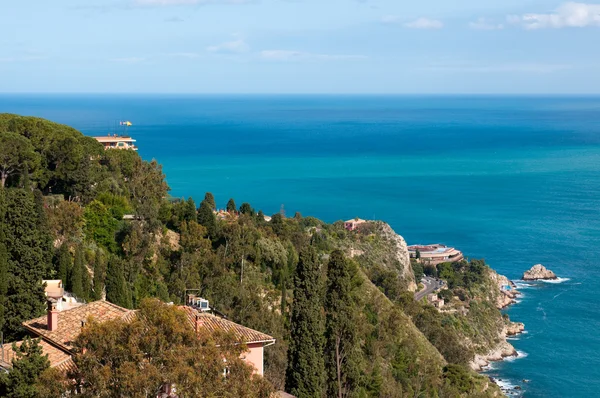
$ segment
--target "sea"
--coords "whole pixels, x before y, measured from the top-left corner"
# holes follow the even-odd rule
[[[0,95],[0,111],[37,116],[68,124],[88,135],[129,134],[136,139],[141,157],[161,162],[174,197],[193,197],[198,204],[209,190],[222,208],[231,197],[239,204],[246,202],[270,215],[282,211],[290,217],[298,212],[331,222],[357,217],[386,221],[410,243],[442,243],[456,247],[472,258],[484,258],[492,268],[516,281],[524,271],[540,262],[561,277],[554,282],[518,283],[523,295],[507,312],[514,321],[524,322],[527,332],[511,341],[521,355],[511,360],[495,363],[486,372],[516,396],[528,397],[600,397],[600,301],[598,291],[600,275],[600,97],[554,96],[462,96],[162,95]],[[131,127],[120,126],[119,121],[131,121]]]

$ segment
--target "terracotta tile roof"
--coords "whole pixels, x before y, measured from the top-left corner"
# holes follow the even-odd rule
[[[73,369],[75,365],[70,354],[58,348],[41,339],[40,346],[42,347],[43,353],[48,355],[48,359],[51,367],[56,367],[60,370],[68,371]],[[12,343],[7,343],[2,348],[4,352],[5,364],[3,364],[5,368],[12,366],[12,359],[17,357],[12,348]],[[17,342],[17,346],[21,345],[22,341]]]
[[[118,319],[131,320],[135,315],[135,311],[129,310],[118,306],[106,301],[97,301],[71,309],[62,311],[58,313],[58,327],[54,332],[47,329],[47,315],[24,322],[23,325],[26,329],[59,347],[68,350],[72,349],[73,342],[80,333],[81,329],[81,323],[91,317],[100,322]]]
[[[188,306],[179,307],[184,310],[188,316],[188,320],[193,328],[198,321],[198,328],[202,327],[212,332],[218,331],[222,331],[227,333],[232,332],[238,341],[238,343],[243,343],[245,344],[261,342],[273,342],[276,340],[271,336],[238,324],[229,320],[206,313],[201,312]]]

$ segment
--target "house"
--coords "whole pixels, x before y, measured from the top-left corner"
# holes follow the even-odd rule
[[[51,366],[64,370],[74,369],[75,365],[72,358],[75,341],[84,326],[87,319],[92,318],[98,322],[104,322],[112,320],[120,320],[129,321],[134,319],[136,312],[102,300],[63,309],[59,309],[56,299],[49,297],[47,315],[30,320],[23,323],[24,328],[35,338],[41,338],[43,351],[49,357]],[[233,334],[239,344],[245,344],[249,351],[241,355],[243,360],[254,367],[256,374],[264,375],[264,348],[275,343],[275,339],[270,336],[209,313],[208,301],[199,298],[188,305],[180,307],[187,315],[190,327],[199,333],[201,328],[212,332],[221,331]],[[0,358],[0,367],[7,369],[11,367],[11,360],[15,355],[10,344],[2,346]]]
[[[440,298],[437,293],[432,293],[427,296],[427,298],[428,302],[438,309],[441,309],[443,306],[444,308],[444,299]]]
[[[439,244],[431,244],[429,245],[414,245],[408,246],[408,251],[411,258],[420,259],[420,261],[426,264],[435,265],[446,262],[458,262],[464,258],[462,252],[454,248]]]
[[[360,227],[360,225],[365,223],[368,221],[358,218],[357,216],[357,218],[349,220],[344,222],[344,226],[346,230],[351,231],[353,231]]]
[[[186,312],[189,322],[198,333],[202,329],[214,332],[219,331],[227,333],[232,333],[238,344],[246,344],[248,351],[242,354],[242,359],[254,368],[254,374],[264,375],[264,348],[271,345],[275,344],[275,339],[268,335],[246,327],[225,319],[197,309],[190,306],[182,306],[181,308]]]
[[[110,149],[124,149],[137,151],[139,149],[135,145],[136,140],[131,137],[127,136],[119,136],[116,134],[109,134],[106,136],[101,136],[93,137],[99,142],[103,144],[105,150]]]

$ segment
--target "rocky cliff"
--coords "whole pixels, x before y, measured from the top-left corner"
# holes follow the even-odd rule
[[[554,272],[546,268],[540,264],[535,265],[529,270],[524,273],[522,279],[525,280],[551,280],[558,279]]]
[[[375,224],[381,237],[388,242],[393,252],[403,279],[406,281],[408,290],[414,292],[417,290],[417,285],[413,271],[410,262],[410,258],[407,247],[407,244],[404,238],[393,230],[389,224],[381,222],[376,222]]]

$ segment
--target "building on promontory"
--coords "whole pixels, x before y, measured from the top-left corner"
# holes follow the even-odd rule
[[[411,258],[419,260],[425,264],[437,265],[446,262],[458,262],[464,258],[462,252],[454,248],[439,244],[432,244],[428,245],[416,245],[408,246],[408,251]]]
[[[345,229],[349,231],[353,231],[359,228],[361,225],[366,223],[368,221],[358,218],[357,216],[357,218],[345,221],[344,224]]]
[[[137,151],[138,149],[135,144],[136,140],[129,136],[120,136],[116,134],[109,134],[106,136],[99,136],[93,137],[99,142],[103,144],[105,149],[124,149]]]

